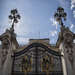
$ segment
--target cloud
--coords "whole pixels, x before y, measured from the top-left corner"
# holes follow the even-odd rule
[[[71,0],[71,9],[72,11],[74,7],[75,9],[75,0]]]
[[[28,43],[29,42],[29,38],[19,37],[17,37],[17,40],[19,44],[23,45]]]
[[[75,3],[75,0],[71,0],[71,3]]]
[[[60,4],[59,5],[66,9],[70,8],[70,5],[69,7],[70,3],[71,0],[57,0]]]
[[[55,29],[54,31],[50,31],[50,34],[53,38],[56,34],[57,36],[57,31]]]
[[[73,12],[73,16],[75,19],[75,9]]]
[[[57,27],[55,28],[57,29],[58,24],[56,20],[54,18],[50,18],[50,20],[53,26]]]
[[[58,31],[56,30],[52,31],[51,30],[49,36],[50,38],[50,42],[51,44],[55,44],[57,40],[58,36]]]
[[[61,4],[59,5],[65,6],[65,1],[67,0],[56,0]]]
[[[75,9],[75,5],[73,4],[71,4],[71,11],[74,7]]]
[[[73,15],[74,19],[75,17],[75,0],[71,0],[71,8]]]
[[[73,24],[70,25],[70,30],[75,33],[75,25]]]
[[[73,29],[74,25],[75,24],[71,24],[70,29]]]

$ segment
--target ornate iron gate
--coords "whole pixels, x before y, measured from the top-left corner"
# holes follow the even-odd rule
[[[63,75],[62,72],[61,57],[60,53],[57,52],[50,49],[46,46],[40,43],[34,43],[30,45],[23,50],[17,53],[16,52],[14,58],[13,67],[12,74],[15,75],[37,75],[35,74],[40,75]]]

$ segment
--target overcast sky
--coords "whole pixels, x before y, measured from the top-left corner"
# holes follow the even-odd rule
[[[71,31],[75,32],[74,28],[75,30],[75,0],[0,0],[0,34],[2,34],[6,29],[11,27],[11,23],[9,19],[8,20],[8,15],[10,15],[11,8],[12,9],[17,8],[20,15],[21,15],[21,19],[18,24],[15,25],[15,32],[17,36],[17,41],[18,39],[19,44],[26,44],[31,37],[31,39],[33,38],[37,39],[42,38],[48,38],[50,39],[50,43],[55,44],[57,40],[59,31],[60,31],[60,27],[54,19],[54,16],[53,16],[56,11],[56,8],[57,10],[58,6],[62,6],[65,10],[66,13],[67,11],[67,20],[68,21],[64,22],[65,26],[68,26],[71,30]]]

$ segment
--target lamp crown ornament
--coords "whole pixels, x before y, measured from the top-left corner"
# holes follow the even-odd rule
[[[17,9],[13,9],[13,11],[12,9],[10,13],[11,13],[9,16],[9,18],[12,22],[12,26],[11,28],[14,32],[14,27],[15,23],[18,23],[18,21],[21,17],[19,14]]]
[[[67,14],[68,13],[64,12],[64,8],[60,7],[58,7],[56,13],[55,11],[54,17],[58,23],[62,26],[63,26],[63,24],[62,20],[64,20],[65,22]]]

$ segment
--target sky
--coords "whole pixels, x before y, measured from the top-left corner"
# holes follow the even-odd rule
[[[62,6],[65,10],[65,11],[67,14],[67,19],[64,23],[67,28],[67,26],[69,27],[71,31],[75,33],[75,29],[74,31],[75,27],[75,0],[0,0],[0,35],[5,32],[5,31],[8,27],[8,30],[11,26],[11,22],[8,18],[9,14],[10,16],[10,11],[13,9],[17,8],[19,15],[20,13],[21,19],[20,18],[19,23],[15,25],[15,32],[17,36],[17,41],[18,39],[19,44],[27,44],[29,39],[37,39],[48,38],[50,39],[50,43],[53,44],[55,44],[58,38],[58,35],[60,31],[60,25],[58,25],[58,24],[54,19],[54,14],[59,6]]]

